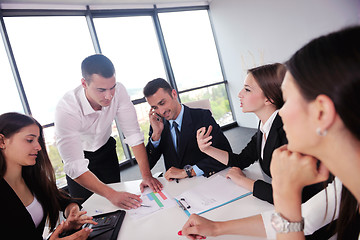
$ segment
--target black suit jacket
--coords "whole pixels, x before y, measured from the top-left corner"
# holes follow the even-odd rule
[[[285,132],[283,129],[283,123],[280,116],[278,114],[274,120],[272,125],[266,142],[264,148],[263,158],[261,158],[261,147],[263,135],[259,127],[257,132],[251,139],[251,140],[243,150],[240,154],[230,153],[229,151],[229,159],[228,166],[232,166],[237,167],[243,169],[249,166],[258,160],[263,171],[267,175],[271,177],[270,169],[270,165],[273,151],[277,148],[283,145],[288,143]],[[256,180],[253,187],[253,195],[258,198],[266,201],[273,204],[273,196],[272,185],[262,180]],[[319,183],[304,188],[302,194],[302,201],[305,202],[310,198],[320,191],[324,188],[324,183]],[[259,125],[260,128],[260,122]]]
[[[12,239],[17,239],[21,240],[25,239],[38,240],[36,239],[43,240],[42,236],[45,224],[46,217],[47,213],[44,210],[44,216],[41,222],[37,228],[36,228],[34,223],[30,214],[19,198],[8,183],[2,178],[0,180],[0,206],[2,206],[2,213],[0,219],[1,236],[8,236]],[[59,203],[63,212],[67,205],[74,201],[67,199],[61,199]]]
[[[181,169],[186,165],[196,165],[204,172],[204,176],[207,177],[227,167],[225,165],[210,157],[199,150],[196,138],[196,132],[199,128],[204,127],[208,128],[211,124],[213,128],[211,133],[212,137],[212,145],[217,148],[227,151],[232,151],[229,142],[212,116],[210,110],[188,108],[187,106],[184,106],[184,112],[181,129],[180,137],[179,154],[176,152],[171,135],[170,128],[171,127],[168,121],[164,121],[164,128],[161,135],[161,139],[158,147],[156,148],[151,144],[150,138],[146,148],[150,166],[152,169],[163,153],[166,171],[172,166]],[[151,138],[153,130],[150,125],[149,137]]]

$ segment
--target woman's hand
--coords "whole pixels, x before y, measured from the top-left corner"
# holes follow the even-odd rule
[[[48,240],[86,240],[91,232],[94,230],[87,228],[85,228],[80,230],[70,235],[65,237],[61,237],[59,236],[62,232],[66,231],[64,228],[65,224],[66,223],[62,222],[61,223],[55,230],[51,235],[50,239]]]
[[[230,169],[226,175],[227,178],[232,179],[238,178],[241,177],[246,177],[246,176],[239,167],[234,167],[230,168]]]
[[[319,160],[311,156],[300,154],[302,153],[292,152],[287,149],[287,145],[284,145],[273,152],[271,164],[270,169],[272,177],[272,184],[275,188],[282,189],[285,191],[293,189],[295,191],[302,191],[303,187],[309,185],[327,180],[329,176],[329,172],[325,166],[321,162],[319,166],[318,164]]]
[[[205,129],[207,128],[203,127],[197,130],[197,136],[196,134],[198,146],[201,151],[205,153],[206,153],[207,149],[208,150],[212,143],[210,140],[212,139],[212,136],[210,136],[212,130],[212,126],[210,125],[207,130]]]
[[[228,172],[226,175],[226,177],[230,179],[236,184],[250,191],[254,191],[253,190],[254,183],[255,181],[251,179],[246,177],[246,176],[239,167],[232,167]]]
[[[80,211],[79,208],[80,207],[76,204],[71,204],[66,208],[70,208],[70,211],[64,224],[64,231],[74,230],[79,229],[82,225],[86,223],[90,223],[96,225],[97,223],[91,219],[93,219],[93,217],[85,215],[88,212],[84,211]]]
[[[219,235],[215,232],[219,229],[217,229],[217,223],[207,219],[199,216],[195,214],[193,214],[189,217],[188,221],[185,224],[182,229],[182,235],[186,236],[189,239],[205,239],[205,236],[215,236]]]

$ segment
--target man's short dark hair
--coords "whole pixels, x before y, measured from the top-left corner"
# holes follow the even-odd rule
[[[115,69],[113,64],[110,59],[109,59],[105,56],[101,54],[94,54],[84,59],[81,65],[82,75],[83,77],[88,83],[91,82],[91,78],[90,78],[92,74],[97,74],[105,78],[109,78],[113,76],[115,73]]]
[[[173,89],[167,81],[161,78],[156,78],[156,79],[149,81],[145,87],[144,86],[143,93],[145,97],[147,97],[151,96],[157,92],[159,88],[165,89],[163,90],[167,92],[168,92],[170,96]]]

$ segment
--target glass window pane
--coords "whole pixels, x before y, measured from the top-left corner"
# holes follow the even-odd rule
[[[216,82],[222,82],[223,78],[217,53],[216,46],[214,40],[208,14],[206,10],[200,10],[196,11],[192,11],[165,13],[159,13],[159,17],[171,63],[177,85],[179,91],[190,88],[205,85]]]
[[[112,132],[111,136],[116,140],[116,150],[118,158],[119,163],[123,162],[127,160],[125,154],[124,155],[124,150],[120,139],[118,130],[117,129],[115,121],[113,121],[112,126]]]
[[[136,113],[137,111],[138,120],[141,130],[144,134],[144,142],[145,146],[148,142],[149,134],[150,123],[149,120],[149,116],[148,114],[150,110],[150,105],[146,102],[144,103],[143,103],[135,105]]]
[[[65,174],[63,168],[63,163],[57,148],[56,146],[55,135],[54,131],[55,131],[54,127],[46,127],[48,128],[44,128],[44,136],[47,149],[48,153],[50,159],[55,172],[56,179],[57,185],[59,188],[63,187],[67,185]]]
[[[226,92],[225,86],[226,85],[222,84],[217,85],[192,91],[180,94],[180,98],[182,103],[201,100],[205,99],[209,99],[211,107],[212,114],[214,118],[220,126],[225,126],[223,125],[229,124],[233,122],[233,118]]]
[[[20,74],[33,116],[39,121],[42,125],[52,123],[54,118],[54,111],[57,103],[64,93],[74,88],[80,84],[81,76],[81,62],[85,57],[94,53],[94,49],[92,44],[85,17],[8,17],[4,18],[9,37]]]
[[[24,113],[20,98],[17,90],[15,82],[4,46],[0,40],[0,80],[1,84],[0,93],[0,102],[8,104],[0,104],[0,114],[7,112],[13,112],[13,111],[17,112]]]
[[[159,77],[164,78],[166,76],[156,36],[153,22],[151,16],[137,16],[135,17],[98,18],[94,18],[94,22],[101,48],[103,54],[110,58],[115,65],[116,71],[117,81],[122,82],[125,86],[132,100],[141,98],[143,97],[142,90],[148,81]]]

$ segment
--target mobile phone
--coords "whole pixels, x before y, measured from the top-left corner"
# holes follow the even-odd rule
[[[161,117],[158,113],[155,113],[157,117],[157,121],[160,121],[162,119],[162,115]]]

